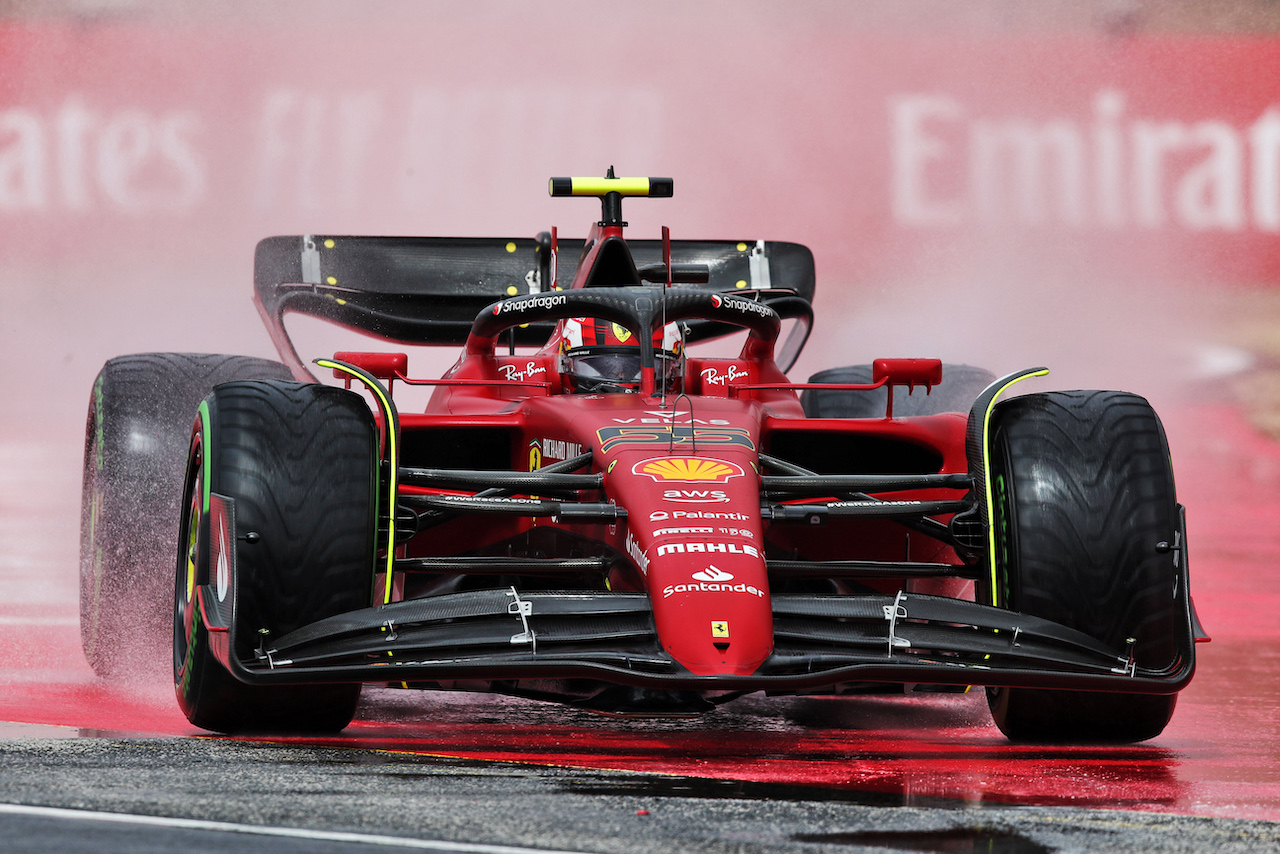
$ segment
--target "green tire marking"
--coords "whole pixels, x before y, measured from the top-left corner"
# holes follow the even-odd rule
[[[1046,376],[1049,372],[1046,368],[1036,371],[1030,371],[1017,376],[999,388],[989,403],[983,417],[981,440],[983,459],[984,486],[988,526],[988,553],[991,576],[991,605],[997,605],[997,573],[994,501],[990,461],[990,422],[996,403],[1004,392],[1013,385],[1025,379]]]
[[[203,472],[201,496],[202,512],[208,515],[210,508],[211,476],[211,455],[209,447],[210,427],[210,416],[207,400],[201,402],[198,411],[201,422],[202,464]]]

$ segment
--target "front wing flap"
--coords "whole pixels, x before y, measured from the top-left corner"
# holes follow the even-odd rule
[[[678,689],[744,691],[805,691],[852,682],[917,683],[1030,687],[1165,694],[1184,688],[1194,672],[1194,636],[1184,566],[1179,591],[1180,620],[1176,659],[1162,671],[1136,667],[1125,650],[1114,650],[1077,631],[1049,621],[974,602],[902,592],[894,596],[775,596],[772,600],[776,649],[756,673],[745,676],[697,676],[683,669],[660,646],[645,593],[522,592],[512,588],[465,592],[390,603],[326,618],[276,638],[252,626],[237,626],[240,586],[234,557],[229,568],[229,603],[201,610],[213,635],[261,638],[251,656],[238,656],[232,643],[214,644],[216,656],[239,680],[252,684],[328,682],[400,682],[463,679],[588,679],[617,684]],[[198,591],[202,604],[219,599],[211,584]]]

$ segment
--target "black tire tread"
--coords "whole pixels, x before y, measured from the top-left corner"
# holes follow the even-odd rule
[[[1069,391],[1028,395],[999,404],[993,422],[992,476],[1006,478],[1008,503],[997,511],[997,528],[1006,539],[1008,560],[998,574],[1004,584],[997,597],[1004,606],[1079,629],[1124,654],[1133,637],[1137,665],[1162,669],[1175,658],[1175,575],[1170,554],[1156,551],[1157,542],[1171,542],[1177,523],[1177,508],[1167,442],[1158,417],[1143,397],[1118,391]],[[1176,697],[1005,689],[990,692],[997,723],[1010,738],[1022,741],[1141,741],[1158,734],[1168,722]]]
[[[242,634],[233,640],[237,656],[248,660],[260,641],[259,629],[268,629],[267,642],[305,624],[369,605],[375,541],[376,437],[372,415],[357,394],[321,385],[278,382],[235,382],[218,386],[209,399],[212,491],[235,499],[237,531],[260,533],[260,542],[237,546],[238,622]],[[192,662],[192,676],[184,678],[175,655],[175,682],[180,706],[193,724],[221,732],[337,732],[354,716],[360,685],[253,686],[239,682],[206,652]]]
[[[86,424],[82,518],[80,602],[82,647],[91,666],[100,677],[114,679],[141,674],[162,675],[169,635],[170,589],[174,535],[178,526],[184,463],[192,420],[199,404],[217,383],[238,379],[290,379],[292,373],[280,363],[254,357],[193,353],[138,353],[113,358],[103,365],[91,393]],[[99,476],[103,479],[98,522],[103,535],[90,544],[91,481]],[[101,549],[103,564],[98,574],[93,571],[92,554]],[[101,474],[92,468],[102,456]]]
[[[246,618],[256,618],[275,638],[316,619],[368,606],[372,580],[357,588],[348,583],[352,575],[369,580],[374,551],[370,511],[374,487],[373,420],[363,402],[345,390],[316,385],[285,383],[233,383],[217,388],[219,428],[215,445],[218,491],[236,498],[238,528],[263,532],[262,542],[241,550],[242,599]]]

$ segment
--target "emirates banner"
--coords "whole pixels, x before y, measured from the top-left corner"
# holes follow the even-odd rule
[[[255,240],[270,233],[326,232],[528,236],[553,224],[577,236],[595,214],[582,201],[548,200],[544,181],[553,174],[670,175],[677,181],[674,201],[632,200],[625,211],[633,226],[652,230],[669,223],[676,237],[792,239],[814,247],[821,279],[885,284],[918,268],[999,250],[1070,259],[1103,276],[1140,265],[1149,273],[1246,286],[1280,284],[1280,41],[1248,38],[911,38],[738,28],[709,36],[693,29],[665,34],[662,45],[612,32],[593,45],[588,24],[532,22],[489,33],[491,16],[460,14],[445,27],[324,28],[317,25],[209,26],[10,24],[0,29],[0,262],[39,265],[76,256],[120,266],[248,258]]]

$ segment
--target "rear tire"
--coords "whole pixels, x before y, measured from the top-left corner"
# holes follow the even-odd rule
[[[233,656],[251,662],[264,631],[267,642],[322,618],[369,606],[371,597],[376,525],[377,434],[373,417],[361,398],[350,391],[315,384],[244,382],[218,386],[208,398],[208,428],[197,418],[187,468],[183,524],[187,545],[178,552],[175,583],[174,680],[179,706],[194,725],[221,732],[338,732],[350,722],[359,697],[360,684],[263,686],[241,683],[212,655],[193,591],[210,580],[208,526],[201,523],[204,472],[208,471],[210,491],[235,500],[236,534],[258,533],[258,542],[236,542],[238,636],[231,639]]]
[[[894,392],[894,416],[932,415],[947,412],[967,413],[978,395],[996,378],[992,373],[984,369],[967,365],[947,364],[943,367],[943,381],[927,394],[920,388],[909,394],[903,388]],[[801,403],[808,418],[882,418],[886,411],[887,391],[882,388],[871,391],[824,389],[806,389],[801,392]],[[872,365],[866,364],[827,369],[809,377],[809,383],[872,384]]]
[[[1002,607],[1051,620],[1087,633],[1123,655],[1133,637],[1135,662],[1140,667],[1159,669],[1169,666],[1176,657],[1176,568],[1171,553],[1157,551],[1157,543],[1172,543],[1179,522],[1168,444],[1159,418],[1144,398],[1117,391],[1070,391],[1028,395],[1000,403],[993,415],[990,457],[997,539],[997,603]],[[987,690],[996,725],[1013,741],[1046,743],[1063,742],[1133,743],[1159,735],[1172,715],[1177,696],[1003,688]]]
[[[171,569],[180,509],[180,489],[191,421],[199,403],[217,383],[238,379],[288,379],[292,375],[283,364],[250,357],[175,353],[150,353],[121,356],[105,363],[95,382],[88,407],[82,489],[80,592],[80,625],[83,651],[94,672],[105,679],[141,674],[164,678],[170,627],[169,613]]]

